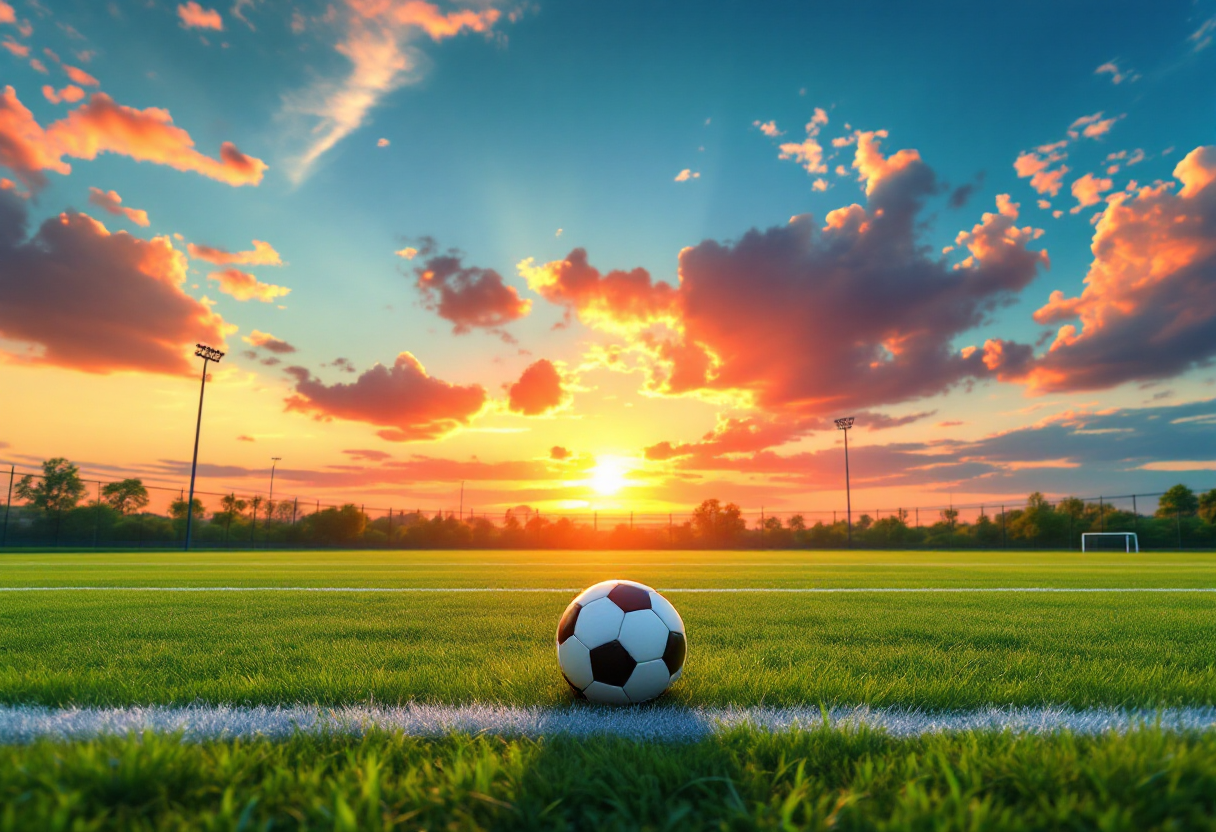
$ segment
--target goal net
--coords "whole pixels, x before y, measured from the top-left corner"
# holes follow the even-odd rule
[[[1106,532],[1104,533],[1085,533],[1081,536],[1083,552],[1096,551],[1118,551],[1130,553],[1139,551],[1138,539],[1136,533],[1126,532]]]

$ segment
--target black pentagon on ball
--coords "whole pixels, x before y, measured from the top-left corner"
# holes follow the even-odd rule
[[[594,680],[609,685],[622,686],[627,682],[636,666],[637,662],[619,641],[615,640],[590,650],[590,658]]]
[[[577,603],[573,603],[568,606],[560,620],[557,632],[557,641],[559,645],[562,644],[574,634],[578,616],[581,609],[581,605]]]
[[[682,667],[686,654],[686,643],[684,635],[670,631],[663,656],[663,660],[668,668],[669,673],[674,674]]]
[[[618,584],[608,594],[608,598],[626,613],[631,612],[650,609],[651,605],[649,592],[643,589],[626,584]]]

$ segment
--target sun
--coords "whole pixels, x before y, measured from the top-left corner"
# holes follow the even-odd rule
[[[624,461],[615,457],[599,457],[590,475],[589,484],[596,493],[605,496],[615,495],[627,484]]]

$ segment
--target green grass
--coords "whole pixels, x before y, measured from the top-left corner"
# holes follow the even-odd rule
[[[660,588],[733,587],[1216,587],[1216,554],[1166,552],[1149,554],[1046,552],[884,552],[722,551],[461,551],[191,552],[19,553],[0,555],[0,586],[374,586],[580,588],[610,577],[627,577]]]
[[[474,829],[531,830],[705,829],[1178,830],[1216,829],[1216,734],[1172,735],[1150,730],[1095,737],[961,734],[898,741],[876,733],[828,730],[777,735],[740,731],[689,745],[656,745],[613,740],[506,740],[457,736],[431,741],[378,734],[359,739],[302,736],[286,741],[188,743],[151,735],[64,744],[49,742],[0,749],[0,830]]]
[[[63,592],[0,595],[0,702],[68,704],[238,703],[481,702],[560,704],[570,701],[557,670],[551,638],[568,597],[559,593],[392,594]],[[1216,596],[1205,594],[671,594],[690,630],[688,670],[666,701],[694,705],[874,704],[942,709],[992,704],[1044,704],[1142,706],[1216,704]],[[941,585],[1212,586],[1216,556],[1123,556],[947,554],[702,552],[674,553],[342,553],[272,554],[257,552],[239,556],[165,554],[18,556],[0,557],[0,582],[12,585],[433,585],[583,586],[608,576],[636,577],[660,586],[818,584],[887,586],[902,582]]]

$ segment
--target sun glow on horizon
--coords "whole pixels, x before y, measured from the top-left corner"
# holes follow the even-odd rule
[[[605,496],[611,496],[616,494],[628,484],[626,476],[626,464],[624,459],[611,456],[604,456],[597,459],[595,467],[591,471],[588,483],[596,493]]]

